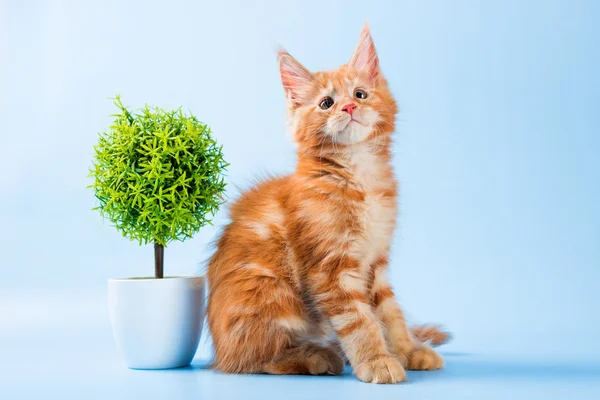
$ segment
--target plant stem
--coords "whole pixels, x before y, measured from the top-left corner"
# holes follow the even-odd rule
[[[156,279],[160,279],[164,277],[163,273],[164,269],[164,246],[160,244],[156,243],[154,244],[155,264],[155,277]]]

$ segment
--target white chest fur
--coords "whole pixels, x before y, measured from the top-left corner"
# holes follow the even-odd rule
[[[384,178],[390,167],[388,164],[372,152],[370,147],[365,146],[361,146],[354,149],[349,153],[348,159],[351,167],[354,183],[362,190],[366,192],[371,192],[385,187],[390,184]]]
[[[364,205],[356,211],[363,230],[360,240],[356,240],[358,247],[354,250],[360,255],[361,263],[366,269],[379,257],[388,255],[396,223],[397,211],[396,198],[383,195],[396,186],[390,165],[376,155],[372,153],[368,147],[356,149],[351,155],[350,160],[352,168],[354,185],[366,194]]]

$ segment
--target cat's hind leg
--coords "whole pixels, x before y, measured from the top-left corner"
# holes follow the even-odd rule
[[[344,368],[344,362],[341,356],[332,348],[324,347],[311,343],[307,343],[296,347],[291,347],[285,350],[271,361],[264,366],[264,372],[269,374],[296,375],[337,375],[341,374]]]
[[[252,263],[247,262],[234,267],[231,273],[218,280],[214,278],[209,300],[208,311],[209,326],[212,334],[215,352],[214,369],[229,373],[309,374],[338,374],[342,372],[344,365],[341,357],[334,346],[328,346],[306,339],[312,337],[319,339],[320,328],[316,322],[311,319],[295,285],[277,273],[277,264],[264,261]]]

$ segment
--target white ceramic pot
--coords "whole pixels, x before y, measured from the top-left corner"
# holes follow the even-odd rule
[[[204,319],[205,278],[201,277],[166,277],[162,279],[146,278],[112,279],[108,280],[108,294],[110,315],[114,336],[129,368],[136,369],[162,369],[182,367],[190,364],[198,347]]]

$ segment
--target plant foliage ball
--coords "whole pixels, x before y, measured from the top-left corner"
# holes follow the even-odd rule
[[[115,103],[121,112],[112,116],[117,118],[107,131],[99,134],[99,141],[95,148],[95,154],[90,176],[96,179],[92,186],[100,203],[98,209],[104,217],[109,219],[124,236],[141,244],[156,243],[165,246],[169,241],[190,239],[202,226],[211,223],[211,219],[222,203],[225,189],[224,172],[228,165],[223,158],[222,149],[211,136],[210,128],[192,115],[186,115],[180,110],[170,111],[146,107],[134,113],[128,111],[117,95]]]

